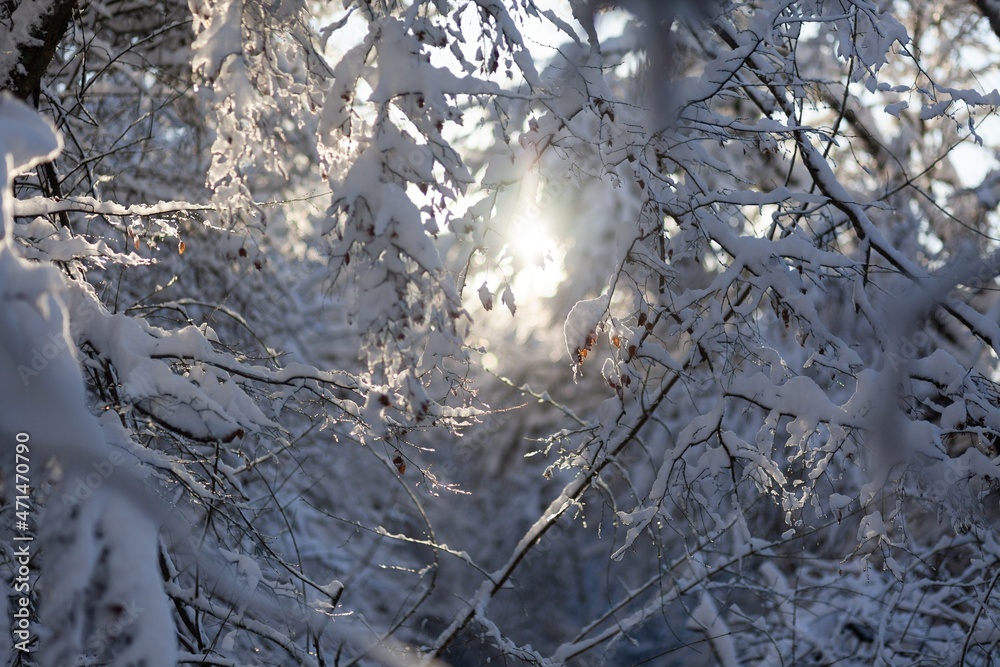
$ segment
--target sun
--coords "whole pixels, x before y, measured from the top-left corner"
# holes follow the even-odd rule
[[[547,221],[543,218],[521,219],[512,224],[508,234],[508,253],[513,260],[511,264],[515,269],[512,282],[516,291],[530,298],[544,298],[554,296],[565,276],[562,264],[562,253],[556,241],[549,235]]]

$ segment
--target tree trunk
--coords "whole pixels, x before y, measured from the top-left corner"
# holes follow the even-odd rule
[[[0,82],[18,97],[26,101],[33,97],[39,89],[41,80],[54,56],[60,40],[68,29],[77,0],[21,0],[1,24],[0,35],[7,44],[16,47],[10,52],[17,60],[5,63],[7,72],[0,72]],[[24,39],[20,23],[26,23],[31,39]]]
[[[974,0],[975,4],[981,12],[989,21],[991,27],[994,33],[1000,36],[1000,0]]]

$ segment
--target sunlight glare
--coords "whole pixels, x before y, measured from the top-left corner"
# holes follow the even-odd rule
[[[515,290],[533,299],[553,297],[565,276],[562,268],[561,253],[554,240],[548,235],[544,219],[539,218],[516,222],[508,238],[509,244],[508,252],[519,266],[514,277]]]

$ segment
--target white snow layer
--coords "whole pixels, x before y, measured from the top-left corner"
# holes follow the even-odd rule
[[[38,547],[44,554],[39,632],[43,635],[43,664],[75,664],[83,653],[102,654],[101,661],[114,665],[139,664],[167,667],[176,663],[173,623],[157,567],[158,527],[150,512],[151,495],[146,493],[121,450],[110,446],[98,420],[87,408],[84,386],[70,332],[63,281],[55,267],[28,263],[13,244],[12,176],[57,156],[63,142],[52,126],[22,102],[0,92],[0,211],[4,233],[0,243],[0,382],[4,388],[4,406],[0,413],[0,435],[6,448],[12,447],[17,433],[28,433],[32,468],[40,478],[44,462],[56,457],[62,472],[61,485],[40,520]]]
[[[564,335],[567,352],[576,362],[578,350],[588,348],[588,338],[595,333],[598,325],[607,313],[610,299],[610,295],[607,294],[594,299],[579,301],[571,310],[564,323]]]

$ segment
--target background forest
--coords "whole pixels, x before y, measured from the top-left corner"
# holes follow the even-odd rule
[[[995,665],[1000,654],[1000,302],[997,298],[1000,2],[973,0],[605,0],[8,0],[0,4],[0,429],[0,572],[10,588],[1,598],[0,662],[6,665],[720,665]],[[30,526],[20,524],[25,473],[30,479]],[[15,634],[20,610],[30,614],[30,641]]]

